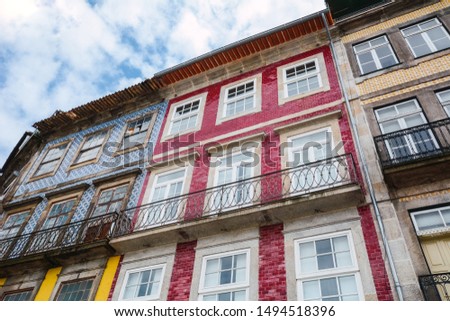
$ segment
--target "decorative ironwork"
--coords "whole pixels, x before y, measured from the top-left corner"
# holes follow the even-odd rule
[[[383,168],[387,168],[412,162],[429,158],[441,156],[446,154],[450,154],[450,118],[442,120],[382,135],[374,138],[379,157]]]
[[[435,274],[423,276],[419,276],[419,282],[426,301],[450,301],[450,273],[443,273],[439,274]]]
[[[91,218],[84,220],[34,232],[0,240],[0,260],[4,260],[23,257],[29,255],[47,252],[54,250],[67,248],[80,245],[87,244],[103,240],[108,240],[111,236],[119,215],[118,213],[110,213],[105,215]]]
[[[191,220],[209,216],[223,214],[248,207],[261,205],[290,197],[304,196],[310,193],[358,181],[355,170],[354,162],[351,154],[346,154],[284,170],[270,173],[188,194],[178,196],[126,210],[123,219],[117,223],[116,236],[125,235],[135,231],[149,229],[168,224]]]

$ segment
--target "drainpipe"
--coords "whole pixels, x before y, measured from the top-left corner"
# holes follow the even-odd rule
[[[337,57],[327,21],[324,12],[321,13],[330,44],[330,46],[332,53],[339,80],[343,94],[348,115],[349,115],[350,123],[353,134],[357,152],[361,162],[364,177],[367,183],[370,197],[374,209],[382,240],[392,275],[397,295],[400,301],[404,301],[403,292],[399,280],[397,271],[395,267],[392,254],[386,235],[383,220],[381,216],[369,173],[364,153],[362,151],[362,147],[357,131],[356,122],[351,109],[347,92],[345,88],[339,64],[337,62]]]

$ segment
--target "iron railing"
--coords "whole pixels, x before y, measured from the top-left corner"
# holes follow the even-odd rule
[[[435,274],[422,276],[419,277],[419,282],[426,301],[450,301],[450,273],[443,273],[439,274]]]
[[[111,236],[116,223],[120,217],[118,213],[111,213],[105,215],[91,218],[47,229],[45,229],[0,240],[0,260],[19,258],[30,255],[47,252],[79,245],[88,244],[103,240],[108,240]]]
[[[442,120],[382,135],[374,138],[378,154],[383,168],[387,168],[429,158],[450,154],[450,118]]]
[[[124,217],[117,225],[115,236],[125,235],[138,230],[143,230],[178,222],[182,220],[186,221],[219,214],[229,213],[235,210],[256,206],[295,196],[304,196],[312,192],[326,189],[354,182],[358,182],[353,159],[351,154],[346,154],[284,170],[270,173],[192,193],[178,196],[144,205],[126,210]]]

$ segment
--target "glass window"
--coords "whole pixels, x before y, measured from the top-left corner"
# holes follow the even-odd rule
[[[92,216],[99,216],[121,210],[125,198],[127,193],[129,184],[126,184],[118,186],[112,188],[101,191],[99,196]]]
[[[89,279],[85,280],[65,283],[61,285],[61,287],[57,296],[55,299],[57,301],[88,301],[89,297],[93,283],[93,279]]]
[[[254,191],[254,183],[246,179],[253,177],[254,169],[254,159],[252,155],[255,151],[253,148],[245,153],[237,153],[216,159],[219,163],[216,170],[215,183],[216,189],[214,189],[212,197],[212,211],[216,211],[230,209],[240,205],[251,205],[253,201]]]
[[[77,156],[74,161],[74,164],[78,164],[96,159],[100,152],[103,144],[106,138],[108,131],[104,130],[99,132],[98,132],[88,136],[85,138],[83,143]]]
[[[150,197],[150,202],[141,213],[135,228],[140,229],[157,225],[167,224],[176,221],[180,214],[181,216],[183,204],[177,196],[180,196],[183,192],[186,169],[182,169],[167,173],[157,174],[155,177]]]
[[[398,61],[388,40],[387,36],[383,36],[376,38],[354,46],[354,50],[361,73],[364,74],[381,69],[394,65],[398,63]]]
[[[5,294],[3,298],[3,301],[30,301],[31,299],[32,290],[29,290],[25,291],[17,292]]]
[[[450,227],[450,206],[420,211],[411,212],[412,218],[417,231],[421,231],[437,229],[443,228]]]
[[[285,68],[283,74],[284,72],[284,85],[285,97],[290,97],[303,94],[314,90],[320,88],[322,84],[319,67],[317,59],[291,67]]]
[[[345,233],[299,241],[296,242],[296,250],[297,258],[296,262],[299,297],[306,301],[352,301],[360,299],[360,292],[358,288],[359,277],[357,265],[354,259],[354,251],[351,245],[349,233]]]
[[[402,30],[402,33],[415,57],[419,57],[442,50],[450,47],[450,37],[447,31],[442,24],[437,18],[435,18],[430,20],[408,27]]]
[[[200,289],[201,295],[201,299],[207,301],[231,301],[246,300],[249,283],[248,278],[248,265],[249,251],[241,251],[239,252],[222,254],[205,257],[203,261],[202,270],[201,285]]]
[[[199,112],[200,104],[200,99],[196,99],[198,100],[191,101],[175,107],[175,110],[171,122],[170,130],[170,134],[177,134],[196,127]]]
[[[52,205],[45,221],[41,229],[46,229],[54,227],[60,226],[69,222],[70,217],[74,208],[76,200],[71,198],[70,200],[66,200]]]
[[[125,150],[136,146],[145,145],[147,137],[151,131],[151,126],[152,122],[153,114],[140,118],[129,122],[127,126],[123,140],[123,149]]]
[[[159,298],[161,289],[161,285],[164,272],[164,266],[155,266],[153,267],[132,271],[128,271],[125,278],[124,287],[122,290],[121,300],[125,300],[142,299],[150,300]]]
[[[57,168],[60,163],[69,143],[67,141],[66,143],[60,144],[56,146],[49,148],[45,156],[42,160],[36,171],[34,172],[33,177],[36,177],[44,175],[53,173]]]
[[[7,238],[12,237],[18,234],[21,229],[24,225],[30,213],[29,211],[24,211],[24,212],[13,214],[7,216],[6,220],[1,230],[0,231],[0,239],[4,239]]]
[[[226,89],[225,99],[224,103],[225,103],[224,113],[223,117],[228,117],[243,113],[247,111],[252,111],[255,107],[255,97],[256,91],[255,84],[255,80],[251,80],[251,81]]]
[[[385,141],[391,159],[400,159],[423,153],[428,153],[438,149],[438,144],[431,130],[425,126],[419,127],[428,123],[416,99],[406,101],[374,110],[382,133],[387,134],[397,132],[397,135],[393,134],[388,136]],[[413,127],[417,127],[416,131]]]
[[[287,167],[293,168],[290,172],[291,184],[290,188],[292,193],[300,193],[325,188],[338,183],[341,183],[346,174],[338,172],[339,167],[340,169],[339,160],[332,159],[332,138],[331,129],[327,128],[315,132],[311,132],[288,138],[289,145],[288,154],[288,162]]]
[[[448,116],[450,117],[450,89],[443,91],[437,93],[438,98],[445,110]]]

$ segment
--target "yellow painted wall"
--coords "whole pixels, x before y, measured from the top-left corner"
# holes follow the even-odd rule
[[[450,6],[450,0],[441,0],[440,2],[429,6],[427,6],[404,15],[399,16],[385,21],[381,23],[365,28],[357,32],[346,35],[342,37],[342,41],[345,43],[353,42],[358,39],[369,36],[373,34],[379,33],[381,31],[406,22],[419,18],[423,16],[443,9]]]
[[[120,262],[120,256],[113,256],[108,259],[106,266],[104,271],[95,297],[95,301],[107,301],[112,284],[114,280],[115,275]]]
[[[62,267],[57,267],[49,270],[48,270],[44,279],[34,300],[37,301],[49,301],[52,293],[54,289],[60,273],[62,269]]]
[[[0,278],[0,287],[3,287],[6,282],[7,279],[5,278]]]

